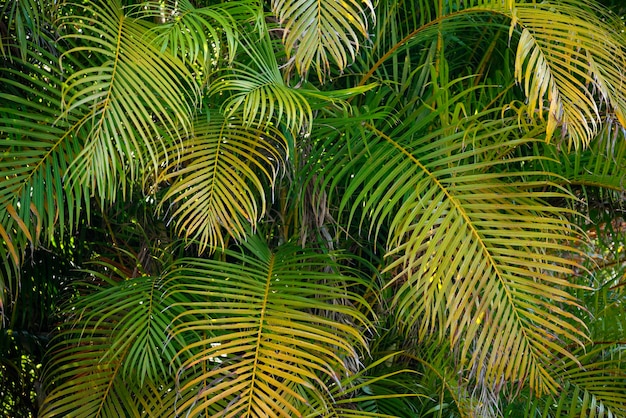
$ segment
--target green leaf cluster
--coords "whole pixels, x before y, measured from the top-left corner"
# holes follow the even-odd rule
[[[0,341],[0,367],[23,381],[0,390],[0,411],[47,417],[502,417],[617,417],[626,415],[626,379],[624,319],[626,139],[625,36],[621,19],[593,0],[501,0],[189,1],[30,1],[0,0]]]

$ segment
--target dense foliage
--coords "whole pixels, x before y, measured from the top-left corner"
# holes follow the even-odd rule
[[[239,1],[0,0],[0,413],[11,416],[153,417],[621,417],[626,416],[625,314],[626,236],[624,209],[626,174],[626,35],[617,4],[602,6],[592,0],[453,0]]]

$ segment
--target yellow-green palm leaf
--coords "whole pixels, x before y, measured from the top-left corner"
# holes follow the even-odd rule
[[[368,0],[327,1],[305,0],[295,2],[283,0],[272,0],[272,10],[283,26],[283,40],[288,57],[292,55],[299,73],[306,74],[312,65],[316,66],[317,73],[320,78],[330,69],[332,59],[339,70],[345,68],[355,57],[363,38],[367,37],[368,21],[374,17],[374,3]]]
[[[475,123],[489,112],[464,118],[452,129],[448,126],[427,134],[430,118],[392,128],[379,128],[367,121],[359,136],[351,136],[350,159],[339,159],[340,153],[333,155],[335,186],[346,182],[342,207],[350,207],[351,217],[359,217],[375,237],[384,229],[387,236],[387,271],[393,278],[390,285],[397,289],[394,301],[401,323],[416,330],[422,339],[431,334],[450,339],[451,345],[458,345],[462,363],[470,374],[480,376],[488,386],[498,382],[528,380],[532,388],[539,392],[554,391],[558,385],[547,367],[553,355],[570,356],[563,342],[580,345],[586,337],[581,321],[566,311],[565,306],[579,304],[567,290],[571,285],[563,276],[571,273],[575,263],[559,255],[572,250],[570,243],[575,230],[562,215],[566,210],[553,208],[545,203],[545,199],[566,197],[565,193],[541,191],[551,185],[549,173],[537,172],[513,173],[499,170],[502,164],[514,161],[506,158],[482,160],[484,156],[526,144],[530,139],[515,139],[519,129],[514,119]]]
[[[225,118],[217,113],[201,117],[193,125],[194,136],[186,138],[184,148],[179,150],[177,146],[168,151],[173,155],[180,153],[161,176],[161,180],[171,183],[164,200],[171,199],[172,217],[176,223],[178,230],[200,243],[201,248],[223,246],[225,241],[224,232],[237,238],[245,236],[250,227],[254,227],[266,209],[266,187],[271,185],[279,171],[286,147],[278,131],[272,129],[262,130],[244,126],[241,120],[234,118]]]
[[[0,215],[7,220],[0,229],[5,246],[1,251],[5,262],[20,263],[27,244],[34,248],[42,236],[49,238],[56,232],[61,236],[74,228],[80,217],[90,205],[89,196],[97,195],[101,203],[115,199],[129,190],[128,180],[135,181],[155,170],[159,163],[157,158],[165,143],[178,138],[178,127],[189,127],[195,108],[197,89],[189,72],[178,59],[151,46],[150,25],[136,17],[130,17],[118,2],[90,2],[90,4],[68,5],[60,23],[65,25],[65,37],[54,42],[61,49],[51,52],[46,44],[32,44],[25,52],[26,60],[12,56],[13,64],[2,73],[3,90],[0,97],[0,116],[2,144],[0,202]],[[13,269],[5,263],[7,274]],[[18,287],[10,285],[13,294]]]
[[[605,106],[615,115],[622,125],[626,127],[626,88],[623,83],[626,58],[616,25],[609,25],[614,17],[595,7],[591,1],[583,0],[566,0],[568,1],[532,3],[511,1],[506,4],[499,2],[487,2],[489,7],[500,11],[511,18],[511,32],[519,30],[520,34],[517,49],[515,72],[518,82],[523,86],[527,98],[526,117],[533,119],[538,117],[547,120],[546,136],[549,141],[559,127],[568,135],[570,147],[586,146],[598,132]]]
[[[117,1],[75,6],[84,14],[78,19],[72,15],[64,17],[69,34],[63,38],[74,45],[62,58],[62,65],[71,72],[66,80],[63,101],[65,112],[84,112],[83,121],[89,132],[79,159],[72,169],[71,180],[81,183],[87,181],[92,183],[100,196],[115,196],[120,186],[124,189],[126,172],[133,179],[141,178],[144,169],[155,172],[161,162],[158,158],[165,145],[162,137],[180,138],[179,125],[185,131],[189,129],[195,112],[197,90],[190,72],[178,58],[161,52],[154,46],[149,23],[127,14]],[[87,65],[75,69],[75,60],[87,60]]]
[[[244,245],[245,253],[229,252],[225,255],[235,263],[195,259],[180,260],[167,276],[169,292],[183,299],[195,299],[181,306],[187,311],[178,317],[172,331],[174,336],[187,339],[196,334],[197,340],[190,339],[180,354],[186,358],[178,374],[180,393],[177,409],[178,414],[251,418],[304,416],[310,414],[322,416],[330,401],[329,390],[351,372],[349,365],[354,363],[365,346],[364,333],[369,323],[360,307],[368,304],[350,289],[360,280],[341,274],[330,256],[318,254],[295,246],[285,245],[272,252],[254,236]]]

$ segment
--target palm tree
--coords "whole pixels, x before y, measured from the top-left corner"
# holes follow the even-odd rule
[[[626,411],[623,317],[624,229],[620,221],[626,172],[626,91],[622,82],[626,59],[623,23],[592,0],[348,1],[254,2],[128,1],[3,1],[0,118],[0,236],[3,337],[19,352],[13,330],[21,329],[47,349],[38,400],[42,417],[209,416],[215,417],[624,416]],[[38,333],[25,318],[30,311],[41,317]],[[589,232],[592,221],[614,226]]]

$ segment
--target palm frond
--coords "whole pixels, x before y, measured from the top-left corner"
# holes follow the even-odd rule
[[[28,48],[30,44],[37,44],[42,45],[50,42],[49,36],[41,36],[49,29],[44,22],[47,23],[52,20],[52,11],[55,9],[54,2],[49,1],[29,0],[22,1],[14,0],[6,0],[0,7],[0,13],[3,17],[0,27],[0,54],[4,57],[8,57],[11,61],[13,56],[16,58],[26,59]]]
[[[63,119],[59,119],[62,97],[62,76],[58,68],[56,56],[45,49],[27,50],[27,61],[14,56],[15,68],[4,69],[1,80],[5,88],[0,94],[0,136],[1,140],[0,173],[0,215],[2,222],[0,233],[3,243],[1,252],[3,256],[4,272],[0,287],[7,286],[9,294],[17,292],[18,288],[14,282],[27,249],[37,247],[41,238],[50,239],[55,233],[61,237],[73,230],[80,216],[90,206],[86,200],[88,193],[84,187],[67,188],[64,178],[83,145],[79,137],[82,121],[80,113],[68,112]]]
[[[216,113],[198,118],[193,127],[194,135],[186,140],[182,151],[176,146],[166,151],[173,155],[180,151],[178,159],[172,161],[167,171],[162,174],[161,180],[172,184],[165,196],[164,205],[170,198],[174,209],[171,216],[176,222],[177,228],[190,238],[199,242],[201,249],[224,246],[225,239],[222,230],[236,238],[243,238],[250,227],[254,227],[266,209],[266,184],[272,184],[280,170],[286,146],[277,130],[269,128],[263,130],[245,126],[236,118],[226,118]]]
[[[461,346],[460,353],[472,353],[464,361],[471,372],[484,377],[486,382],[515,381],[529,377],[531,387],[539,392],[554,391],[558,385],[546,367],[555,352],[568,358],[572,355],[563,346],[563,340],[579,344],[585,339],[584,326],[562,307],[578,303],[565,289],[573,286],[561,275],[569,273],[576,263],[557,254],[574,250],[570,244],[574,229],[562,215],[567,210],[551,208],[544,199],[568,196],[563,192],[548,192],[540,189],[551,184],[549,172],[507,173],[503,167],[510,159],[482,158],[497,149],[512,149],[532,141],[519,132],[515,119],[491,121],[487,112],[459,118],[453,125],[433,130],[431,116],[413,120],[412,124],[378,128],[375,122],[367,122],[350,141],[349,158],[342,159],[335,153],[331,177],[336,185],[346,183],[342,207],[350,207],[350,218],[358,217],[370,234],[377,235],[382,225],[388,225],[387,271],[393,275],[392,285],[397,287],[395,301],[401,319],[407,327],[417,327],[422,338],[433,332]],[[448,111],[442,105],[434,115]]]
[[[241,38],[240,47],[249,59],[248,63],[240,63],[233,68],[223,70],[218,76],[218,80],[211,86],[210,94],[216,97],[227,95],[222,107],[227,115],[240,115],[246,124],[254,126],[263,126],[271,123],[276,126],[283,124],[294,133],[309,129],[313,115],[311,107],[304,96],[298,90],[287,85],[283,79],[269,36],[266,34],[257,40],[246,38]]]
[[[626,415],[626,388],[624,384],[626,373],[623,367],[623,362],[620,358],[623,353],[623,348],[616,346],[606,346],[601,344],[587,347],[587,352],[580,352],[577,357],[580,363],[568,362],[558,365],[558,369],[554,369],[554,374],[559,377],[561,387],[558,394],[538,398],[529,396],[524,404],[518,403],[517,408],[524,411],[523,416],[529,418],[552,416],[574,416],[584,418],[616,418]]]
[[[52,357],[48,365],[54,372],[48,371],[48,394],[42,415],[46,417],[59,417],[71,414],[94,417],[129,416],[141,416],[143,404],[151,404],[150,397],[144,397],[141,392],[146,389],[154,388],[154,382],[165,382],[171,379],[169,367],[177,352],[176,340],[168,341],[167,330],[173,319],[181,311],[176,307],[169,307],[162,294],[161,282],[158,277],[142,276],[117,282],[111,280],[99,273],[93,272],[94,276],[113,285],[104,288],[88,290],[91,294],[82,297],[68,309],[75,316],[57,338]],[[157,394],[156,399],[165,398],[167,391]],[[116,271],[115,266],[107,265],[108,271]],[[170,298],[169,303],[176,301]]]
[[[605,104],[610,112],[614,112],[621,125],[626,127],[626,91],[623,82],[626,57],[615,29],[603,21],[613,18],[600,9],[592,8],[592,3],[584,0],[558,1],[558,13],[551,3],[513,4],[507,12],[511,17],[511,31],[519,29],[521,33],[517,49],[515,73],[517,79],[524,87],[527,99],[527,114],[529,118],[541,117],[547,113],[547,125],[546,138],[550,140],[558,126],[568,135],[568,146],[577,148],[588,144],[598,131],[601,123],[601,103]]]
[[[255,3],[250,1],[229,2],[197,8],[188,0],[180,1],[154,2],[155,17],[163,19],[165,23],[158,25],[153,29],[156,34],[154,41],[163,51],[169,48],[182,59],[191,63],[197,63],[204,68],[213,68],[221,62],[222,56],[226,56],[229,62],[234,59],[237,49],[238,30],[237,26],[254,16]]]
[[[194,416],[200,412],[210,416],[217,414],[227,417],[284,417],[307,414],[313,404],[319,403],[322,408],[330,401],[327,380],[337,385],[351,371],[349,364],[358,363],[359,352],[365,349],[364,331],[370,325],[365,315],[367,303],[351,290],[354,285],[366,285],[355,277],[341,274],[331,257],[287,244],[272,252],[257,238],[251,237],[243,246],[242,253],[229,251],[224,254],[233,262],[193,259],[179,260],[167,274],[168,286],[172,294],[180,294],[182,298],[197,300],[185,305],[186,312],[178,317],[172,331],[173,336],[196,335],[196,341],[190,341],[180,354],[187,356],[178,375],[181,399],[177,402],[177,412]]]
[[[626,313],[623,308],[626,283],[626,259],[624,255],[626,248],[626,231],[623,226],[623,218],[611,219],[603,225],[604,211],[597,211],[601,214],[594,216],[595,225],[589,233],[594,234],[592,242],[587,251],[591,256],[586,265],[590,271],[589,276],[585,278],[591,283],[592,291],[585,292],[579,297],[584,301],[587,308],[585,319],[589,324],[592,341],[619,344],[624,343],[624,331],[626,327]]]
[[[542,163],[543,166],[567,180],[563,185],[575,188],[599,188],[620,194],[626,186],[626,142],[623,128],[614,121],[608,121],[599,133],[589,144],[587,149],[576,152],[564,152],[552,145],[545,145],[540,148],[543,155],[550,156],[551,160]]]
[[[114,198],[120,186],[126,191],[124,178],[139,179],[143,170],[156,172],[160,163],[158,156],[165,147],[164,136],[180,140],[178,125],[189,131],[195,110],[198,90],[189,71],[178,58],[161,52],[154,46],[149,25],[142,20],[126,15],[118,1],[74,6],[80,15],[71,15],[61,18],[68,33],[62,38],[72,46],[62,57],[62,64],[68,75],[64,82],[63,99],[64,115],[79,112],[88,133],[78,161],[74,162],[69,177],[73,183],[92,183],[99,196]]]
[[[29,55],[30,61],[21,63],[32,75],[14,72],[15,79],[4,78],[3,82],[20,90],[24,94],[23,98],[12,94],[0,93],[5,105],[0,110],[0,115],[2,122],[2,132],[6,139],[3,144],[5,154],[0,162],[2,173],[2,186],[0,198],[5,208],[10,204],[19,211],[20,217],[26,226],[30,226],[28,213],[31,209],[30,204],[34,204],[38,215],[42,217],[45,225],[50,228],[59,220],[65,225],[76,219],[77,211],[68,212],[54,206],[65,199],[61,198],[64,189],[62,177],[67,174],[68,167],[76,157],[82,144],[76,137],[83,120],[76,113],[68,112],[62,120],[58,119],[62,97],[60,89],[62,83],[60,73],[50,64],[56,58],[43,50]],[[83,200],[79,191],[76,190],[73,201],[78,205]],[[47,229],[47,234],[53,230]]]
[[[368,34],[368,21],[374,17],[374,3],[368,0],[361,1],[353,0],[338,2],[325,0],[321,1],[306,0],[297,2],[291,2],[283,0],[272,0],[271,4],[273,12],[283,26],[283,40],[288,57],[293,55],[298,72],[303,75],[308,73],[311,66],[315,65],[319,80],[323,79],[330,68],[332,59],[339,70],[344,69],[350,62],[354,60],[361,44],[361,37],[366,38]]]
[[[597,7],[594,2],[587,0],[571,0],[555,2],[532,3],[509,1],[477,0],[450,5],[435,13],[427,24],[417,24],[404,16],[397,16],[399,9],[393,6],[383,18],[388,26],[398,28],[403,37],[380,34],[375,40],[375,48],[380,48],[380,58],[368,61],[364,66],[365,73],[361,82],[367,81],[374,73],[385,73],[388,67],[394,72],[385,74],[386,78],[397,80],[402,77],[402,52],[411,45],[435,42],[438,50],[442,49],[444,44],[453,44],[443,34],[466,30],[462,27],[476,24],[474,20],[480,16],[498,14],[510,20],[510,37],[517,45],[514,71],[517,81],[523,86],[527,101],[522,122],[526,119],[546,121],[546,139],[551,140],[559,128],[563,137],[567,137],[568,146],[576,148],[587,145],[599,130],[605,113],[612,115],[626,127],[626,91],[622,82],[626,56],[622,48],[623,40],[614,22],[616,17]],[[486,27],[502,27],[502,21],[494,18],[480,21]]]
[[[583,366],[570,362],[565,367],[566,371],[563,377],[566,382],[560,394],[558,406],[570,404],[563,410],[580,412],[582,416],[613,417],[625,416],[626,411],[626,372],[623,367],[622,348],[618,347],[609,348],[600,346],[591,349],[587,352],[576,356]],[[564,392],[570,392],[567,396]]]
[[[4,325],[5,303],[8,304],[16,299],[19,293],[21,271],[20,267],[22,264],[26,251],[29,246],[33,248],[33,242],[31,233],[25,226],[21,218],[15,216],[15,210],[13,209],[10,215],[7,210],[0,210],[0,218],[3,222],[0,226],[0,236],[1,240],[0,253],[1,260],[0,269],[1,274],[0,279],[0,324]]]
[[[334,402],[332,406],[323,409],[310,417],[316,416],[349,418],[368,417],[386,418],[412,416],[416,416],[417,412],[411,403],[420,398],[426,398],[425,394],[419,393],[418,373],[410,369],[392,368],[383,366],[387,363],[392,363],[394,358],[402,354],[398,352],[392,352],[370,362],[366,367],[354,374],[344,378],[340,385],[331,385]]]
[[[47,418],[58,418],[70,416],[81,416],[98,418],[119,417],[164,416],[169,414],[167,407],[173,403],[174,392],[163,388],[162,384],[155,385],[152,381],[148,381],[141,385],[132,380],[125,379],[120,372],[121,363],[113,363],[101,364],[95,369],[86,368],[97,363],[106,351],[109,343],[106,338],[102,339],[96,337],[90,350],[84,348],[84,355],[73,364],[74,372],[59,374],[60,378],[75,379],[75,383],[61,386],[47,397],[45,403],[40,411],[39,416]],[[78,373],[77,367],[85,367],[82,373]]]
[[[134,410],[132,396],[120,378],[119,373],[121,362],[99,364],[104,354],[108,349],[109,345],[108,337],[104,336],[99,338],[91,338],[90,342],[82,348],[82,354],[74,364],[67,364],[58,371],[57,379],[67,379],[68,383],[60,386],[49,394],[40,416],[45,417],[62,417],[73,413],[82,416],[102,417],[115,416],[127,416],[126,411]],[[67,352],[63,352],[63,357],[67,356]],[[99,365],[95,370],[93,365]]]

